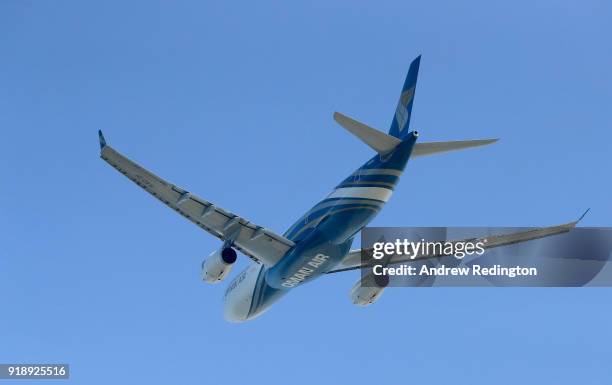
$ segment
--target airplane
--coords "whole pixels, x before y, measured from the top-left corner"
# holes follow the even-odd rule
[[[227,277],[237,259],[237,250],[256,261],[241,272],[229,283],[224,296],[224,318],[232,322],[243,322],[261,315],[273,304],[296,287],[323,275],[366,268],[361,261],[362,249],[350,250],[354,238],[377,214],[389,199],[403,172],[409,159],[429,155],[487,145],[498,141],[493,139],[416,143],[419,133],[409,128],[421,56],[417,56],[410,66],[387,134],[340,113],[334,113],[335,121],[374,150],[376,154],[341,182],[322,200],[315,205],[281,235],[253,223],[161,178],[132,161],[108,145],[101,131],[98,132],[101,150],[101,158],[142,188],[186,218],[222,241],[221,247],[210,254],[202,263],[202,280],[211,284],[219,283]],[[569,231],[576,226],[579,220],[556,226],[540,228],[488,238],[486,249],[544,237]],[[377,301],[389,282],[379,279],[375,285],[362,285],[366,275],[351,288],[350,295],[353,304],[367,306]],[[410,259],[396,255],[387,260],[387,264],[407,263],[440,256],[431,255]]]

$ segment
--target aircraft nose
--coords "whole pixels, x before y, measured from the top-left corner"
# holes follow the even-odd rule
[[[246,311],[242,308],[234,303],[230,301],[225,303],[224,310],[224,319],[229,322],[236,323],[240,323],[244,322],[248,320],[248,311]]]
[[[247,317],[243,315],[225,312],[224,315],[224,319],[229,322],[236,323],[242,323],[248,320],[248,317]]]
[[[235,278],[233,282],[229,285],[224,298],[224,317],[227,321],[236,323],[243,322],[248,320],[257,280],[261,269],[260,266],[253,265]]]

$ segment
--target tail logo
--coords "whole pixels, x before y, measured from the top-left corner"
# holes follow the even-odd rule
[[[414,94],[415,87],[413,86],[402,93],[396,109],[395,116],[398,124],[398,128],[399,132],[403,131],[409,118],[408,113],[408,104],[412,101]]]

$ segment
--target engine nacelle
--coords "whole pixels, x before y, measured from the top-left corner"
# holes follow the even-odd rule
[[[385,275],[374,275],[370,273],[358,281],[351,290],[350,295],[353,304],[360,306],[368,306],[375,302],[380,296],[389,283],[389,277]]]
[[[214,284],[223,280],[229,273],[237,258],[237,253],[232,247],[226,247],[213,252],[208,256],[202,264],[202,278],[206,283]]]

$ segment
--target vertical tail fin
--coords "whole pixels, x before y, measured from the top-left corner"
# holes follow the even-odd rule
[[[388,134],[402,140],[407,135],[409,126],[417,79],[421,56],[419,55],[411,64],[399,99],[393,120]]]

